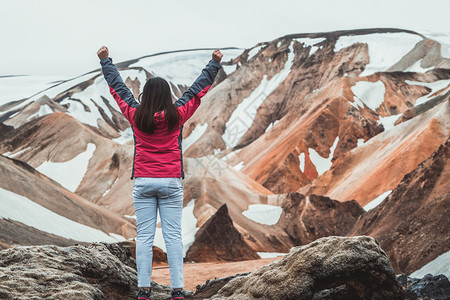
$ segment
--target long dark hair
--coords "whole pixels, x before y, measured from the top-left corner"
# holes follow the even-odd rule
[[[172,102],[171,90],[167,81],[159,77],[155,77],[149,79],[146,83],[143,90],[141,102],[134,115],[136,127],[140,130],[147,133],[153,133],[156,127],[154,122],[159,121],[167,122],[168,130],[172,131],[178,127],[179,123],[179,115],[178,111]],[[155,114],[159,112],[159,113],[155,119]],[[165,116],[161,116],[163,112]]]

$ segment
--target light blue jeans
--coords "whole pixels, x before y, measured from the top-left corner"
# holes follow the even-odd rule
[[[137,225],[136,258],[138,278],[138,287],[150,287],[153,255],[152,248],[154,240],[157,220],[157,211],[159,207],[162,231],[167,253],[170,275],[171,288],[183,288],[183,250],[181,230],[181,225],[183,202],[183,186],[180,178],[160,178],[138,177],[134,179],[133,194],[133,199],[136,215]]]

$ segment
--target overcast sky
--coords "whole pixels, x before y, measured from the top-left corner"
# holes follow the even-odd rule
[[[248,48],[259,42],[268,41],[287,34],[378,27],[392,27],[415,30],[424,33],[437,33],[450,40],[450,0],[311,0],[307,1],[281,0],[269,1],[225,0],[219,1],[203,0],[179,1],[162,0],[158,1],[144,0],[0,0],[0,10],[2,14],[0,21],[0,75],[24,74],[74,76],[99,67],[96,52],[101,45],[107,45],[116,62],[162,51],[193,48],[234,46]]]

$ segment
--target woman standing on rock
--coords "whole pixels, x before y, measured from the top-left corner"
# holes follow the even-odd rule
[[[171,90],[166,80],[158,77],[149,79],[143,88],[142,99],[140,105],[134,98],[132,92],[127,88],[109,55],[108,48],[103,46],[97,53],[101,63],[103,73],[112,94],[123,114],[130,123],[134,134],[135,144],[135,153],[132,178],[135,178],[133,189],[133,199],[137,223],[136,256],[139,288],[138,299],[149,299],[151,290],[152,248],[155,234],[158,208],[160,213],[163,236],[166,245],[172,291],[172,299],[185,299],[182,292],[183,286],[183,248],[181,234],[181,222],[183,202],[183,186],[181,181],[184,177],[182,159],[182,126],[193,114],[200,104],[202,98],[210,88],[218,71],[221,67],[220,62],[223,55],[218,49],[213,52],[212,58],[200,75],[189,89],[176,102],[172,104]]]

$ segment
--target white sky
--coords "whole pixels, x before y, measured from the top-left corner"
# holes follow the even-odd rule
[[[188,1],[176,0],[70,0],[0,0],[0,42],[0,75],[22,74],[74,76],[99,68],[96,52],[101,45],[109,46],[111,56],[117,62],[163,51],[194,48],[234,46],[248,48],[261,41],[269,41],[287,34],[376,27],[392,27],[442,34],[442,38],[450,40],[450,0],[318,0],[300,1],[288,0],[258,1],[236,0],[217,1],[197,0]]]

